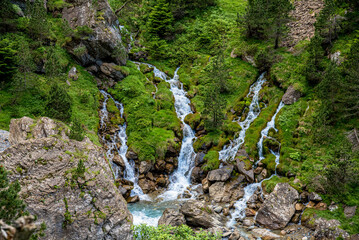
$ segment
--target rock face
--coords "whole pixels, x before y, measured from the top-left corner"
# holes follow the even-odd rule
[[[209,172],[207,177],[210,182],[215,182],[219,181],[224,182],[228,180],[231,176],[231,174],[233,170],[233,166],[231,165],[218,169],[214,170]]]
[[[219,215],[215,213],[212,209],[207,206],[202,202],[194,200],[190,200],[186,202],[181,206],[180,211],[185,217],[187,225],[195,227],[208,228],[219,226],[222,226],[223,224],[219,219]]]
[[[105,159],[102,149],[88,141],[81,141],[65,140],[59,135],[52,137],[50,133],[54,133],[61,126],[50,119],[41,119],[36,123],[28,118],[12,120],[10,128],[10,135],[13,145],[0,154],[0,163],[12,173],[9,177],[11,181],[18,179],[22,187],[20,195],[24,200],[30,213],[38,217],[37,222],[46,224],[45,239],[132,239],[131,229],[132,217],[127,208],[126,202],[114,184],[113,175],[108,164]],[[23,140],[29,132],[33,134],[33,138]],[[85,172],[81,166],[80,160],[84,164]],[[35,129],[41,129],[38,133]]]
[[[256,222],[263,226],[264,226],[270,229],[279,229],[283,228],[288,224],[295,212],[295,205],[298,198],[299,200],[299,196],[298,192],[287,183],[278,183],[274,189],[274,190],[264,202],[258,211],[256,218]]]
[[[300,99],[301,93],[299,91],[295,90],[293,86],[289,86],[285,94],[283,95],[282,100],[284,104],[289,105],[293,104],[294,103]]]
[[[164,225],[179,226],[185,224],[186,222],[184,215],[178,211],[175,211],[177,210],[167,208],[163,213],[163,214],[159,220],[158,224],[160,225]]]
[[[124,77],[121,72],[113,68],[112,65],[125,65],[127,58],[127,50],[122,42],[117,18],[115,14],[112,10],[107,0],[99,0],[95,1],[83,0],[67,0],[66,2],[70,5],[62,9],[62,16],[69,24],[72,29],[77,29],[77,33],[67,45],[69,51],[84,67],[90,67],[89,70],[96,74],[101,74],[113,84],[113,81],[119,80]],[[104,71],[99,71],[101,67],[109,70],[108,74]]]

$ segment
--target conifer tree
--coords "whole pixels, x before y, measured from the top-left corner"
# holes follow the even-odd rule
[[[16,181],[10,184],[8,177],[7,178],[8,173],[2,165],[0,165],[0,219],[4,220],[5,222],[9,223],[22,215],[25,208],[23,201],[19,198],[18,194],[21,189],[20,184]]]
[[[15,72],[16,68],[16,51],[14,46],[14,42],[9,40],[8,38],[3,38],[5,39],[0,40],[0,82],[9,80]]]
[[[159,36],[160,38],[164,38],[171,30],[172,29],[173,17],[172,13],[169,8],[169,4],[164,0],[157,0],[156,5],[153,7],[148,19],[148,28],[150,33]]]
[[[42,0],[35,0],[33,1],[26,1],[27,5],[27,16],[29,19],[28,29],[28,34],[33,38],[37,40],[44,40],[46,37],[48,33],[50,28],[49,24],[47,20],[47,11]]]
[[[72,104],[71,98],[63,87],[55,83],[54,83],[51,88],[48,99],[46,107],[46,111],[48,116],[66,122],[70,120],[72,112],[71,108]]]

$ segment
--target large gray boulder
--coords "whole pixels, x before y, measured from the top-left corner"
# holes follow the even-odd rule
[[[177,210],[168,208],[166,208],[158,222],[159,225],[164,225],[179,226],[185,224],[186,222],[184,215]]]
[[[180,211],[185,217],[187,225],[195,227],[199,227],[207,229],[208,228],[220,226],[224,226],[224,223],[219,220],[220,216],[216,213],[214,212],[212,208],[208,207],[205,203],[195,200],[190,200],[186,202],[181,206]]]
[[[330,220],[322,218],[319,218],[315,220],[315,226],[316,226],[314,234],[315,239],[339,239],[337,238],[346,239],[350,239],[350,235],[347,232],[340,228],[341,223],[338,220],[334,219]]]
[[[37,216],[37,224],[45,222],[47,228],[45,232],[46,236],[42,238],[47,240],[58,239],[132,239],[131,227],[132,221],[132,216],[128,210],[126,202],[119,191],[115,186],[113,176],[110,167],[105,159],[103,149],[88,141],[63,140],[60,134],[53,137],[50,133],[52,129],[60,129],[59,125],[49,119],[36,122],[26,118],[21,120],[13,120],[10,129],[10,136],[14,144],[0,154],[0,163],[10,172],[9,177],[10,181],[18,180],[22,186],[20,194],[27,206],[27,210],[33,215]],[[24,131],[33,134],[33,138],[23,139]],[[84,172],[78,167],[81,159],[85,168]],[[54,128],[52,123],[56,124]],[[33,121],[32,125],[28,126]],[[12,135],[19,134],[19,136]]]
[[[283,228],[288,224],[295,212],[295,205],[299,197],[298,192],[287,183],[278,183],[274,189],[274,190],[264,202],[260,208],[257,213],[256,220],[257,223],[267,228],[272,229],[279,229]]]
[[[241,185],[245,177],[241,175],[235,180],[231,182],[226,184],[223,182],[217,182],[213,184],[209,187],[209,193],[210,199],[218,203],[222,202],[223,203],[229,203],[233,201],[236,201],[244,196],[244,191],[242,187],[241,189]]]
[[[246,170],[245,164],[246,163],[241,160],[242,159],[237,158],[236,160],[236,164],[237,168],[240,173],[244,174],[247,180],[247,181],[252,182],[254,181],[254,170],[252,168],[248,170]]]
[[[218,169],[210,171],[208,174],[207,179],[211,182],[217,182],[219,181],[224,182],[228,180],[231,176],[232,170],[233,172],[233,167],[232,165],[228,165],[228,166]]]
[[[295,90],[293,86],[289,86],[285,94],[283,95],[282,100],[284,104],[289,105],[293,104],[294,103],[300,99],[301,93],[299,91]]]

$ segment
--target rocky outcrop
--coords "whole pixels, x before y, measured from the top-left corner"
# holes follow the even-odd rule
[[[39,228],[34,224],[35,217],[33,216],[25,216],[19,218],[15,221],[13,225],[9,225],[0,220],[0,240],[26,240],[30,239],[31,235]]]
[[[12,173],[9,177],[11,181],[18,180],[22,187],[20,194],[27,206],[27,210],[32,214],[37,216],[37,222],[46,224],[45,239],[131,239],[131,227],[132,217],[127,208],[126,202],[115,185],[111,170],[104,156],[103,150],[87,140],[80,142],[62,138],[59,124],[49,119],[42,118],[36,122],[28,118],[13,120],[10,127],[10,135],[13,145],[0,154],[0,163]],[[29,133],[33,134],[30,139],[23,139]],[[58,135],[52,136],[56,131]]]
[[[321,240],[328,239],[336,239],[341,238],[346,239],[350,239],[350,235],[345,231],[340,228],[340,223],[339,221],[334,219],[330,220],[328,220],[323,218],[319,218],[315,220],[315,224],[316,226],[314,234],[315,239]]]
[[[315,32],[315,28],[314,24],[316,21],[316,17],[324,6],[324,0],[302,0],[300,1],[293,1],[294,9],[291,13],[291,17],[293,18],[293,21],[287,24],[290,30],[288,37],[284,40],[283,45],[288,47],[292,47],[296,45],[300,41],[309,39],[313,37]]]
[[[184,215],[186,220],[186,224],[193,227],[199,227],[207,229],[208,228],[220,226],[224,225],[224,223],[220,221],[220,218],[218,214],[214,212],[214,210],[206,205],[204,202],[202,202],[195,200],[189,200],[182,205],[180,209],[180,212]]]
[[[274,190],[264,202],[258,211],[256,218],[256,222],[261,225],[270,229],[280,229],[285,227],[289,222],[293,216],[295,212],[295,205],[299,197],[298,192],[287,183],[278,183],[274,189]]]
[[[107,0],[99,0],[95,1],[83,0],[67,0],[68,5],[62,9],[62,18],[68,22],[70,27],[75,31],[75,33],[71,41],[67,43],[67,49],[83,66],[88,67],[88,70],[97,75],[100,75],[109,81],[111,86],[116,81],[120,80],[125,76],[117,69],[113,66],[120,65],[125,65],[127,58],[127,50],[122,42],[117,18],[115,14],[112,10]],[[104,67],[106,70],[102,71]]]
[[[299,91],[295,90],[293,86],[289,86],[287,90],[283,96],[282,98],[282,102],[287,105],[290,105],[294,103],[300,99],[301,93]]]
[[[159,225],[164,225],[179,226],[185,224],[186,222],[184,215],[177,210],[166,208],[158,222]]]

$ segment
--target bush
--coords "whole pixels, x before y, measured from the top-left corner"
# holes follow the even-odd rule
[[[222,238],[218,235],[214,235],[210,233],[206,232],[202,230],[196,232],[186,225],[182,225],[178,227],[167,226],[163,225],[156,227],[144,225],[140,225],[138,226],[134,226],[134,240],[164,240],[162,239],[170,240],[217,240]]]
[[[72,111],[71,107],[72,105],[72,101],[70,97],[66,91],[65,88],[57,84],[53,84],[53,85],[49,94],[47,103],[46,108],[47,115],[52,118],[67,122],[71,117]]]
[[[70,131],[69,138],[72,139],[79,141],[82,141],[84,137],[84,131],[82,127],[81,122],[79,120],[75,119],[72,126]]]

